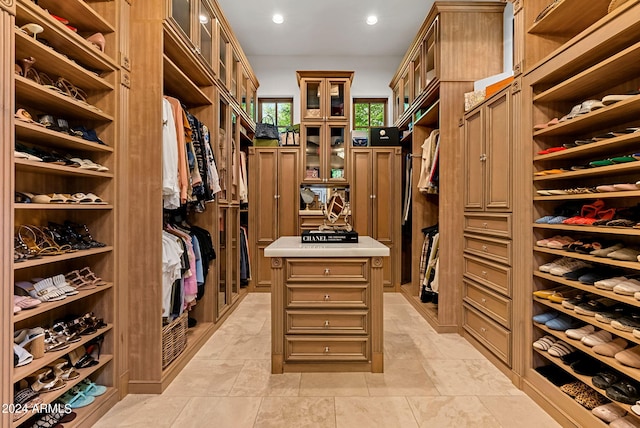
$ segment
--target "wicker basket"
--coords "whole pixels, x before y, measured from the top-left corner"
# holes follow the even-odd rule
[[[162,366],[163,370],[167,366],[186,349],[187,341],[188,316],[186,311],[183,314],[162,328]]]

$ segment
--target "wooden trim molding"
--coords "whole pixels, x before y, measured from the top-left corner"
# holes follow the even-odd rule
[[[514,75],[514,76],[518,76],[522,74],[523,69],[524,69],[522,61],[514,65],[513,69]]]
[[[522,1],[520,0],[516,0],[513,2],[514,14],[514,15],[520,12],[523,8]]]
[[[517,77],[512,83],[512,94],[515,94],[521,91],[522,85],[521,77]]]
[[[0,0],[0,9],[1,9],[15,16],[16,13],[15,8],[14,0]]]

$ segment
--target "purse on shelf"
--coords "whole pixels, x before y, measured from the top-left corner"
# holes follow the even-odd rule
[[[275,122],[271,116],[265,116],[262,123],[256,123],[256,127],[255,136],[256,139],[274,139],[279,140],[279,134],[277,126],[276,127]],[[263,121],[266,119],[270,119],[272,123],[267,123]]]

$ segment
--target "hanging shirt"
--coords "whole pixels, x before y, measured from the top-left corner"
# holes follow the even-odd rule
[[[162,184],[163,204],[164,208],[171,209],[177,209],[180,205],[180,194],[178,164],[178,145],[175,125],[171,105],[166,99],[163,99],[163,122],[162,133],[163,137],[162,146],[162,165],[163,169]]]

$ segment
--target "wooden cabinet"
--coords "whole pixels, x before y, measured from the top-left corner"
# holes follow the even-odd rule
[[[367,236],[361,236],[359,243],[348,247],[349,255],[341,255],[341,244],[300,246],[300,237],[282,237],[269,246],[264,252],[270,259],[273,281],[271,296],[272,314],[272,373],[316,371],[369,371],[379,373],[383,371],[383,315],[382,258],[390,253],[387,247]]]
[[[95,364],[77,370],[78,377],[66,380],[61,387],[40,394],[42,409],[51,405],[85,379],[106,386],[106,392],[79,412],[73,424],[90,427],[115,404],[126,387],[121,377],[127,364],[126,347],[119,338],[126,333],[126,316],[117,308],[126,302],[127,279],[125,250],[122,241],[125,236],[116,219],[126,211],[121,158],[126,146],[127,108],[121,101],[129,96],[129,89],[122,82],[130,75],[121,67],[120,56],[128,59],[128,45],[122,38],[123,20],[128,19],[130,8],[125,2],[117,1],[101,4],[72,0],[65,2],[19,0],[0,4],[0,43],[3,52],[0,131],[3,141],[0,157],[3,173],[1,250],[2,262],[2,319],[0,326],[2,344],[0,401],[6,407],[0,416],[0,427],[14,427],[33,425],[31,410],[14,421],[24,409],[13,409],[14,399],[20,390],[33,384],[34,375],[73,353],[86,354],[85,344],[102,340],[99,354],[94,354]],[[23,329],[45,328],[53,339],[65,342],[64,336],[56,336],[58,322],[77,320],[89,313],[104,320],[105,326],[67,343],[65,348],[45,352],[45,342],[39,352],[25,344],[26,352],[33,352],[33,360],[16,368],[11,350],[16,333]],[[71,286],[63,295],[63,299],[43,300],[36,307],[15,312],[14,295],[28,294],[16,285],[21,282],[37,283],[39,278],[54,278],[57,285]],[[74,291],[78,284],[63,276],[86,267],[102,280],[99,287],[83,287]],[[76,198],[75,204],[16,199],[14,191],[43,196],[57,193]],[[89,159],[105,168],[80,169],[81,163],[61,160],[63,152],[66,158]],[[88,36],[98,32],[104,36],[104,44],[97,48],[80,34]],[[79,32],[71,32],[52,15],[68,18]],[[28,34],[22,27],[38,26],[44,34]],[[89,203],[83,195],[92,193],[105,203]],[[15,151],[30,152],[41,159],[24,159]]]
[[[345,183],[347,179],[347,164],[350,136],[350,85],[353,78],[353,72],[332,71],[297,71],[297,77],[301,93],[301,134],[303,157],[302,182],[307,183]]]
[[[128,370],[126,374],[130,393],[160,393],[165,389],[238,304],[246,292],[240,285],[240,152],[255,129],[255,124],[240,104],[241,92],[236,89],[234,98],[230,86],[232,73],[235,69],[237,86],[243,70],[245,78],[244,87],[256,89],[258,83],[247,60],[215,1],[201,0],[197,1],[163,1],[163,7],[158,7],[158,2],[132,2],[132,12],[128,40],[134,40],[131,51],[131,72],[136,78],[131,80],[131,97],[127,99],[130,109],[128,114],[139,126],[124,126],[128,133],[126,149],[121,161],[126,164],[122,193],[130,207],[121,217],[121,223],[128,226],[128,234],[122,241],[131,255],[125,262],[129,284],[147,284],[143,287],[131,286],[125,291],[130,306],[125,311],[132,327],[122,339],[127,345]],[[173,96],[207,128],[222,190],[215,195],[215,202],[198,205],[197,209],[185,209],[189,223],[206,229],[210,234],[217,258],[210,266],[201,298],[187,315],[197,321],[196,326],[186,329],[187,347],[169,365],[163,365],[162,304],[162,234],[163,222],[161,182],[162,178],[162,95]],[[141,250],[141,242],[149,251]]]
[[[493,211],[510,211],[512,198],[512,180],[513,150],[511,100],[511,90],[508,88],[501,91],[479,107],[465,115],[465,191],[464,196],[465,210]]]
[[[401,61],[389,85],[394,93],[394,125],[407,133],[402,142],[406,144],[404,170],[408,161],[412,163],[412,184],[410,223],[403,226],[401,269],[403,273],[401,288],[407,298],[438,332],[457,332],[462,323],[460,307],[462,298],[463,270],[463,239],[461,231],[465,228],[464,200],[466,169],[462,163],[464,155],[463,135],[459,125],[464,113],[463,105],[464,93],[473,91],[473,81],[503,72],[503,2],[486,2],[436,1]],[[420,302],[420,261],[424,239],[421,230],[437,224],[439,232],[439,283],[448,285],[439,290],[437,304]],[[438,186],[430,193],[421,193],[417,187],[421,176],[423,145],[432,132],[439,129]],[[475,196],[482,189],[484,177],[472,183],[478,189]],[[493,177],[497,189],[503,184],[498,177]],[[473,146],[473,150],[482,150],[480,146]],[[492,193],[490,198],[501,198]],[[476,170],[483,165],[475,164]]]
[[[624,94],[638,86],[637,74],[634,70],[640,50],[640,3],[628,2],[607,14],[608,2],[592,2],[582,11],[582,2],[569,1],[561,3],[536,23],[534,11],[520,11],[526,19],[527,39],[533,51],[527,57],[541,59],[537,64],[528,63],[523,79],[524,105],[522,141],[524,155],[516,167],[523,171],[522,187],[526,201],[528,230],[522,236],[522,247],[515,250],[528,255],[526,268],[516,280],[528,294],[522,298],[528,303],[522,306],[522,324],[527,326],[523,350],[525,363],[523,372],[524,382],[537,392],[542,407],[549,410],[563,424],[572,423],[579,426],[597,426],[603,423],[573,400],[562,400],[563,392],[535,370],[547,365],[566,370],[566,366],[546,352],[533,349],[533,342],[547,334],[575,346],[580,357],[593,358],[607,370],[621,373],[630,382],[640,382],[639,369],[627,367],[612,358],[604,357],[578,341],[568,340],[565,334],[532,322],[531,316],[554,310],[575,321],[608,331],[614,338],[624,338],[631,348],[640,344],[640,340],[634,336],[571,310],[531,295],[533,291],[566,286],[578,293],[586,292],[616,301],[617,305],[630,313],[637,313],[639,302],[626,296],[540,271],[540,266],[561,257],[577,259],[592,264],[596,273],[616,269],[617,275],[638,275],[640,263],[620,261],[536,245],[536,241],[558,235],[598,242],[621,242],[627,247],[636,246],[638,238],[637,229],[599,225],[584,226],[538,223],[536,219],[552,214],[564,204],[588,205],[598,198],[606,204],[603,209],[633,207],[640,201],[638,191],[624,191],[593,194],[583,193],[553,195],[545,191],[586,188],[623,183],[636,183],[638,176],[636,165],[622,164],[572,170],[553,175],[541,175],[541,171],[580,165],[633,152],[640,140],[636,134],[616,134],[604,139],[594,138],[638,124],[638,107],[640,99],[637,95],[542,129],[534,129],[535,124],[545,124],[555,117],[561,118],[569,113],[573,106],[585,100],[600,100],[608,94]],[[569,374],[601,394],[606,392],[593,386],[589,378],[568,370]],[[589,143],[566,148],[562,144],[588,139]],[[633,414],[629,405],[613,400],[613,404]],[[538,2],[530,2],[534,10],[543,5]],[[565,150],[548,150],[558,146]]]
[[[249,152],[249,164],[251,165],[249,234],[252,239],[252,290],[259,291],[269,291],[271,286],[271,272],[268,258],[264,258],[264,248],[273,242],[281,236],[293,236],[298,234],[299,188],[297,179],[300,168],[300,149],[283,147],[273,148],[250,147]]]
[[[395,290],[400,286],[401,208],[402,181],[397,179],[402,175],[401,166],[402,162],[401,149],[397,147],[388,148],[352,148],[350,155],[351,174],[350,179],[350,205],[352,213],[352,225],[355,231],[362,235],[368,235],[389,247],[392,256],[387,259],[384,268],[384,286],[386,290]]]
[[[511,340],[511,307],[513,296],[513,265],[511,223],[513,168],[515,147],[512,136],[513,118],[511,105],[513,96],[511,87],[506,87],[464,115],[464,205],[465,213],[464,258],[463,327],[467,336],[491,352],[505,367],[505,371],[512,369],[513,344]]]

